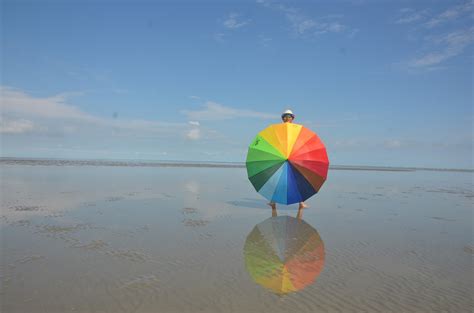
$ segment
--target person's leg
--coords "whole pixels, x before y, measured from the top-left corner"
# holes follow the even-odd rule
[[[272,217],[273,217],[277,216],[276,205],[276,203],[271,201],[271,202],[268,203],[269,207],[270,205],[272,209]]]
[[[277,212],[276,207],[272,207],[272,217],[277,217]]]
[[[298,210],[296,218],[299,220],[303,219],[302,218],[303,213],[303,209],[300,207]]]
[[[305,208],[309,207],[303,202],[299,202],[299,209],[298,207],[299,210]]]

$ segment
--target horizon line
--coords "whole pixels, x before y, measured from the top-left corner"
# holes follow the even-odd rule
[[[137,166],[176,167],[188,167],[231,168],[245,168],[245,162],[229,161],[200,161],[178,160],[152,160],[130,159],[81,159],[61,158],[19,157],[12,157],[0,156],[0,164],[17,165],[34,165],[57,166],[65,165],[100,166]],[[335,170],[389,171],[405,172],[420,171],[435,171],[458,172],[474,172],[474,169],[456,168],[417,167],[407,166],[390,166],[368,165],[350,165],[330,164],[328,169]]]

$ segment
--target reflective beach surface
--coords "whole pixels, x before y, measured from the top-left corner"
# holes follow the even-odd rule
[[[1,166],[1,295],[1,312],[48,312],[386,312],[471,312],[473,308],[473,172],[330,170],[327,181],[319,193],[306,201],[309,207],[298,214],[297,205],[278,205],[276,217],[266,202],[252,187],[242,167],[151,166],[137,165],[104,166],[87,164],[56,164],[3,162]]]

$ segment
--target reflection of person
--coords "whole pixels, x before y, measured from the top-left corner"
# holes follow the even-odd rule
[[[283,123],[292,123],[295,117],[295,116],[291,110],[285,110],[282,114],[281,116]],[[276,203],[271,201],[271,202],[267,203],[272,207],[272,215],[274,210],[276,213]],[[309,207],[303,202],[299,202],[299,211],[304,208],[305,208]]]

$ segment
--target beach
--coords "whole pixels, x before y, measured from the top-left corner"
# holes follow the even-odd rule
[[[342,168],[329,170],[328,179],[320,191],[306,202],[308,207],[297,220],[297,205],[278,205],[278,217],[273,217],[266,200],[255,191],[248,180],[245,168],[238,164],[149,163],[125,161],[118,163],[18,160],[1,161],[1,312],[32,312],[294,312],[472,312],[473,305],[473,171]],[[271,235],[305,243],[314,240],[299,265],[299,274],[292,274],[293,289],[278,293],[254,275],[274,275],[249,263],[259,245],[250,234],[264,224],[278,220],[281,225],[293,225],[294,234],[288,228],[276,231]],[[308,272],[305,283],[294,283],[305,273],[300,264],[317,264],[317,271]]]

